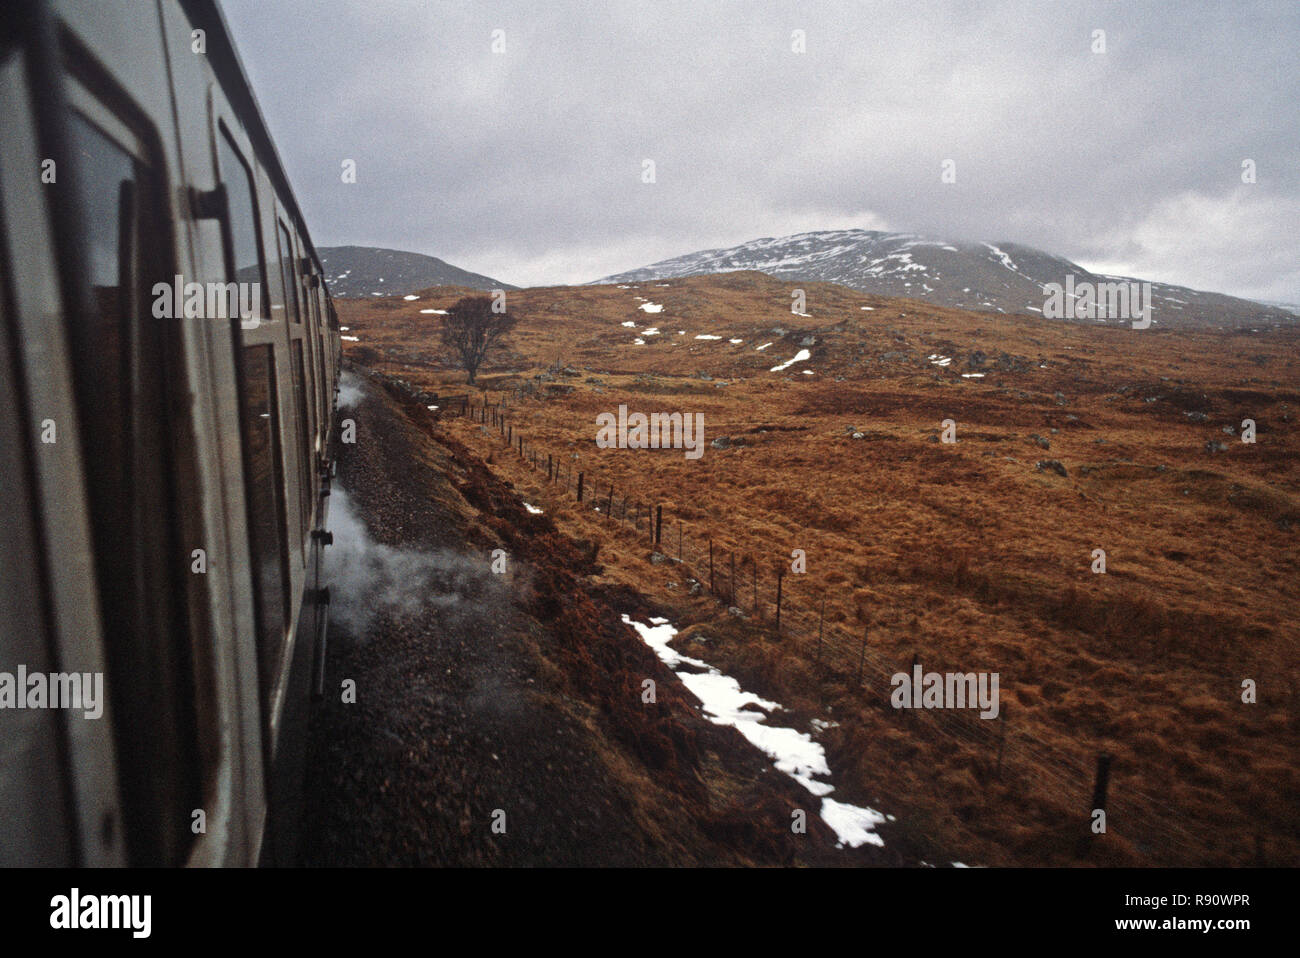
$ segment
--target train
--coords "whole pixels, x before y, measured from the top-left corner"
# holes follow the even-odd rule
[[[324,678],[330,596],[323,575],[331,478],[335,475],[341,342],[325,272],[216,0],[8,0],[0,29],[0,487],[7,505],[0,526],[0,864],[27,866],[245,866],[293,864],[301,806],[309,707]]]

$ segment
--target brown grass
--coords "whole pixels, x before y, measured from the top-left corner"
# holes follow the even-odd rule
[[[734,619],[709,596],[689,596],[684,568],[650,564],[646,536],[583,508],[476,425],[450,419],[444,429],[484,457],[564,531],[597,547],[603,581],[636,589],[679,610],[679,622],[708,634],[704,658],[790,708],[841,722],[825,736],[838,787],[874,799],[959,859],[982,863],[1295,864],[1300,858],[1295,608],[1300,600],[1295,538],[1300,519],[1298,344],[1295,334],[1113,329],[962,312],[807,283],[809,319],[789,314],[790,283],[737,273],[623,290],[611,286],[528,290],[509,294],[521,321],[509,352],[481,375],[490,402],[506,399],[515,430],[601,490],[664,506],[666,550],[676,551],[676,519],[684,519],[696,579],[709,579],[698,560],[710,535],[719,558],[732,550],[758,561],[764,624]],[[445,308],[457,294],[434,290],[412,303],[342,302],[341,319],[361,340],[348,354],[429,390],[463,392],[463,376],[431,362],[433,320],[418,308]],[[888,704],[888,674],[909,667],[914,653],[928,670],[999,671],[1008,732],[1002,775],[996,773],[995,730],[960,716],[895,712]],[[598,450],[594,417],[622,402],[637,410],[704,412],[707,436],[745,439],[689,462],[680,451]],[[1101,750],[1114,754],[1109,833],[1080,860],[1077,837],[1086,826],[1093,761]],[[808,575],[785,578],[787,610],[802,609],[801,636],[770,635],[772,570],[797,547],[808,554]],[[827,622],[854,638],[867,630],[872,667],[860,688],[854,673],[857,638],[824,670],[816,666],[816,610],[824,596]],[[1249,416],[1259,425],[1254,446],[1221,431]],[[811,361],[770,373],[814,335]],[[986,354],[984,380],[960,378],[974,352]],[[663,331],[636,347],[625,319]],[[959,424],[955,446],[937,442],[941,419]],[[580,375],[536,379],[555,363],[573,366]],[[1036,470],[1040,459],[1059,459],[1069,477]],[[1245,678],[1258,683],[1258,705],[1240,702]],[[1089,571],[1095,547],[1107,552],[1107,575]],[[659,315],[638,311],[637,294],[665,306]],[[953,357],[948,370],[926,362],[931,352]],[[748,606],[747,570],[738,591]]]

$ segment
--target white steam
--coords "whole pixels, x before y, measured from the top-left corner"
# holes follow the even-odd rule
[[[389,546],[373,540],[347,492],[336,484],[330,498],[329,524],[334,544],[325,550],[323,574],[331,593],[330,622],[356,639],[365,639],[378,614],[389,620],[435,615],[448,628],[472,627],[479,620],[496,617],[494,613],[508,601],[509,587],[518,585],[517,576],[511,575],[513,563],[507,563],[507,574],[493,574],[491,553],[486,549],[480,557],[444,549],[431,552]]]
[[[356,406],[363,396],[364,390],[362,380],[353,373],[344,369],[340,375],[339,384],[338,408],[342,409]]]

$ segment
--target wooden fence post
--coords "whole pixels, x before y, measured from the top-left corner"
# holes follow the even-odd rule
[[[681,519],[678,520],[679,544],[678,555],[679,563],[683,558],[683,523]]]
[[[1092,817],[1096,810],[1105,810],[1112,757],[1109,753],[1102,753],[1098,755],[1091,805],[1088,811],[1088,829],[1080,839],[1076,848],[1076,856],[1081,857],[1088,852],[1092,840],[1096,834],[1092,829]]]
[[[1098,756],[1092,803],[1090,813],[1098,809],[1105,810],[1112,757],[1109,753],[1103,753]]]
[[[657,549],[661,542],[662,518],[662,504],[656,507],[656,517],[654,531],[654,543]]]
[[[996,771],[996,775],[1000,780],[1002,771],[1006,732],[1006,718],[1008,706],[1004,704],[1000,706],[999,719],[999,736]]]
[[[779,638],[780,632],[781,608],[782,598],[782,589],[784,572],[784,568],[779,568],[777,574],[777,591],[776,596],[775,629]]]
[[[709,561],[710,591],[711,594],[715,594],[713,543],[711,537],[709,540]]]
[[[584,473],[580,472],[578,477],[577,490],[577,502],[581,503],[583,499],[584,481]]]
[[[612,516],[612,507],[614,491],[613,483],[611,483],[607,502],[606,513],[606,520],[610,519]]]
[[[821,671],[822,659],[822,651],[824,631],[824,621],[825,593],[822,594],[819,613],[819,629],[816,662],[819,672]]]

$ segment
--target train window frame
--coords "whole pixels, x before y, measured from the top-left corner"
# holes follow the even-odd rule
[[[156,481],[153,504],[165,511],[164,530],[152,532],[180,555],[195,506],[194,452],[178,433],[176,417],[183,417],[183,346],[177,333],[149,328],[157,321],[148,306],[154,283],[173,277],[177,264],[164,148],[152,120],[86,55],[68,49],[65,89],[70,130],[79,122],[128,160],[132,169],[132,190],[119,192],[118,204],[130,203],[130,236],[120,223],[116,248],[118,282],[130,284],[117,310],[125,339],[117,374],[126,425],[121,445],[127,482],[145,487]],[[144,616],[135,648],[117,648],[107,633],[112,605],[104,607],[106,668],[120,670],[140,661],[159,662],[157,693],[131,697],[128,709],[115,704],[115,739],[122,784],[123,815],[128,818],[128,853],[133,862],[184,864],[201,839],[187,827],[172,829],[164,823],[198,803],[208,803],[217,788],[211,650],[201,644],[203,599],[198,586],[144,549],[135,559],[156,583],[152,599],[136,599]],[[94,411],[104,405],[103,398],[86,394],[84,373],[78,373],[83,385],[76,400],[85,463],[93,467]],[[125,773],[133,764],[147,768],[145,779],[162,765],[172,788],[171,798],[140,799],[142,785],[127,786]],[[69,317],[69,358],[74,369],[103,362],[76,325],[83,319],[76,310]],[[130,716],[159,701],[172,704],[162,722],[180,718],[165,736],[132,726]],[[93,551],[104,549],[103,513],[90,515]],[[113,520],[137,540],[141,513]],[[82,158],[73,154],[74,186],[89,188]],[[152,424],[136,417],[141,408],[156,408],[166,421]],[[134,468],[144,461],[157,465],[142,483],[135,478]],[[96,589],[111,588],[114,580],[101,581],[102,567],[97,565]],[[142,390],[148,392],[158,405],[141,405]],[[97,495],[92,472],[87,473],[88,493]],[[124,557],[117,555],[101,561],[117,563]]]
[[[295,418],[298,424],[297,435],[300,450],[299,457],[299,472],[302,491],[299,512],[300,523],[299,530],[300,538],[304,545],[301,551],[301,562],[305,566],[310,549],[306,545],[309,529],[312,521],[314,489],[311,465],[311,424],[308,411],[308,384],[306,380],[305,336],[292,336],[289,343],[289,359],[291,383],[295,393]]]
[[[280,388],[282,368],[289,362],[285,339],[290,324],[283,318],[274,318],[275,296],[261,297],[265,318],[252,328],[232,319],[234,359],[236,370],[242,470],[246,518],[249,528],[248,556],[255,622],[254,649],[257,666],[257,699],[261,730],[264,775],[269,781],[274,757],[276,717],[287,672],[286,658],[292,634],[293,576],[291,556],[290,505],[286,488],[290,471],[286,458],[284,397]],[[274,604],[264,596],[264,585],[256,569],[257,550],[251,536],[257,524],[254,499],[256,486],[250,457],[248,409],[248,362],[252,351],[269,349],[271,377],[269,394],[274,523],[277,535],[279,584],[277,624],[268,621],[268,610]],[[258,257],[264,284],[273,275],[267,254],[263,199],[253,167],[227,119],[218,117],[213,127],[214,137],[223,137],[248,181],[257,238]],[[226,183],[225,172],[218,161],[218,182]],[[234,282],[233,262],[226,264],[225,273]]]
[[[228,124],[219,118],[216,125],[216,139],[214,143],[214,160],[217,182],[225,186],[231,174],[223,167],[221,146],[222,142],[228,147],[238,168],[238,173],[242,174],[249,190],[255,243],[257,253],[258,279],[263,294],[258,296],[258,317],[259,324],[273,321],[268,299],[270,291],[261,218],[257,192],[257,181],[253,171]],[[229,232],[229,254],[231,261],[223,263],[223,270],[229,282],[238,282],[238,265],[235,261],[233,226],[231,221],[230,192],[227,187],[224,230]],[[228,252],[223,249],[223,261]]]
[[[299,274],[296,268],[296,256],[291,232],[282,217],[277,216],[277,242],[280,254],[280,264],[286,308],[286,319],[291,321],[295,327],[302,324],[301,300],[298,294]]]

